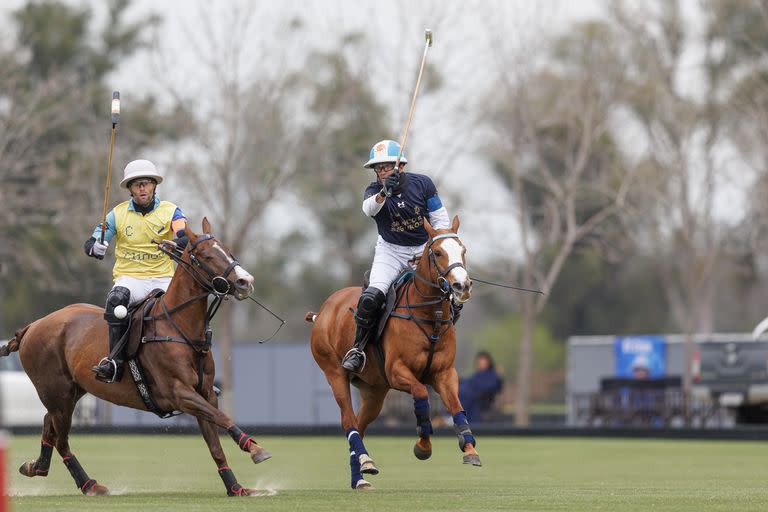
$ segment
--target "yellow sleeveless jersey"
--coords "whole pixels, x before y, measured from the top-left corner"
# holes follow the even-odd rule
[[[120,204],[114,208],[116,235],[116,262],[113,269],[113,279],[123,276],[143,278],[156,277],[171,277],[174,272],[173,262],[166,254],[162,253],[152,241],[169,240],[173,239],[172,219],[177,206],[169,201],[160,201],[157,207],[145,215],[139,213],[129,208],[130,200]]]

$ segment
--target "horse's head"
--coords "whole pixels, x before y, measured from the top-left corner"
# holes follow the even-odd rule
[[[254,280],[253,276],[243,269],[227,248],[212,235],[209,221],[205,217],[202,222],[203,234],[195,234],[188,226],[185,230],[190,239],[185,251],[188,255],[192,265],[202,271],[201,275],[207,278],[207,285],[213,293],[220,295],[232,295],[239,300],[245,299],[252,293]]]
[[[432,280],[437,283],[444,292],[452,292],[456,300],[462,303],[467,301],[471,295],[472,282],[466,269],[466,262],[465,257],[466,249],[458,237],[457,232],[460,224],[458,216],[454,216],[451,228],[447,230],[435,230],[429,223],[425,217],[424,226],[429,236],[429,240],[426,245],[422,261],[428,261]]]

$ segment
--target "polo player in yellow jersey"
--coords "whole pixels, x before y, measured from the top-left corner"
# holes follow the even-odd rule
[[[104,317],[109,326],[109,343],[110,355],[125,333],[128,324],[127,307],[145,299],[153,289],[167,290],[174,272],[173,261],[158,248],[157,241],[172,240],[182,249],[189,240],[185,234],[186,218],[176,205],[168,201],[161,201],[155,193],[156,187],[164,179],[150,160],[133,160],[126,165],[120,186],[129,190],[130,199],[116,206],[107,216],[104,243],[100,242],[102,227],[98,225],[84,247],[86,254],[99,260],[103,259],[110,241],[116,239],[115,251],[116,261],[113,270],[114,285],[107,296]],[[106,356],[93,369],[98,380],[109,383],[121,380],[123,358],[122,350],[112,358]]]

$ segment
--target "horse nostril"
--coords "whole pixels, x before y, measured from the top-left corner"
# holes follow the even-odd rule
[[[252,279],[249,280],[244,278],[238,278],[235,283],[237,287],[241,289],[245,289],[249,287],[252,281]]]
[[[455,282],[451,284],[452,289],[456,292],[461,292],[463,289],[464,288],[462,283],[458,282]]]

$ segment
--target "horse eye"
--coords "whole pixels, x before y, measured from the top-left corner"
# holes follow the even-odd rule
[[[442,257],[442,253],[439,251],[435,251],[435,255],[438,257]]]

